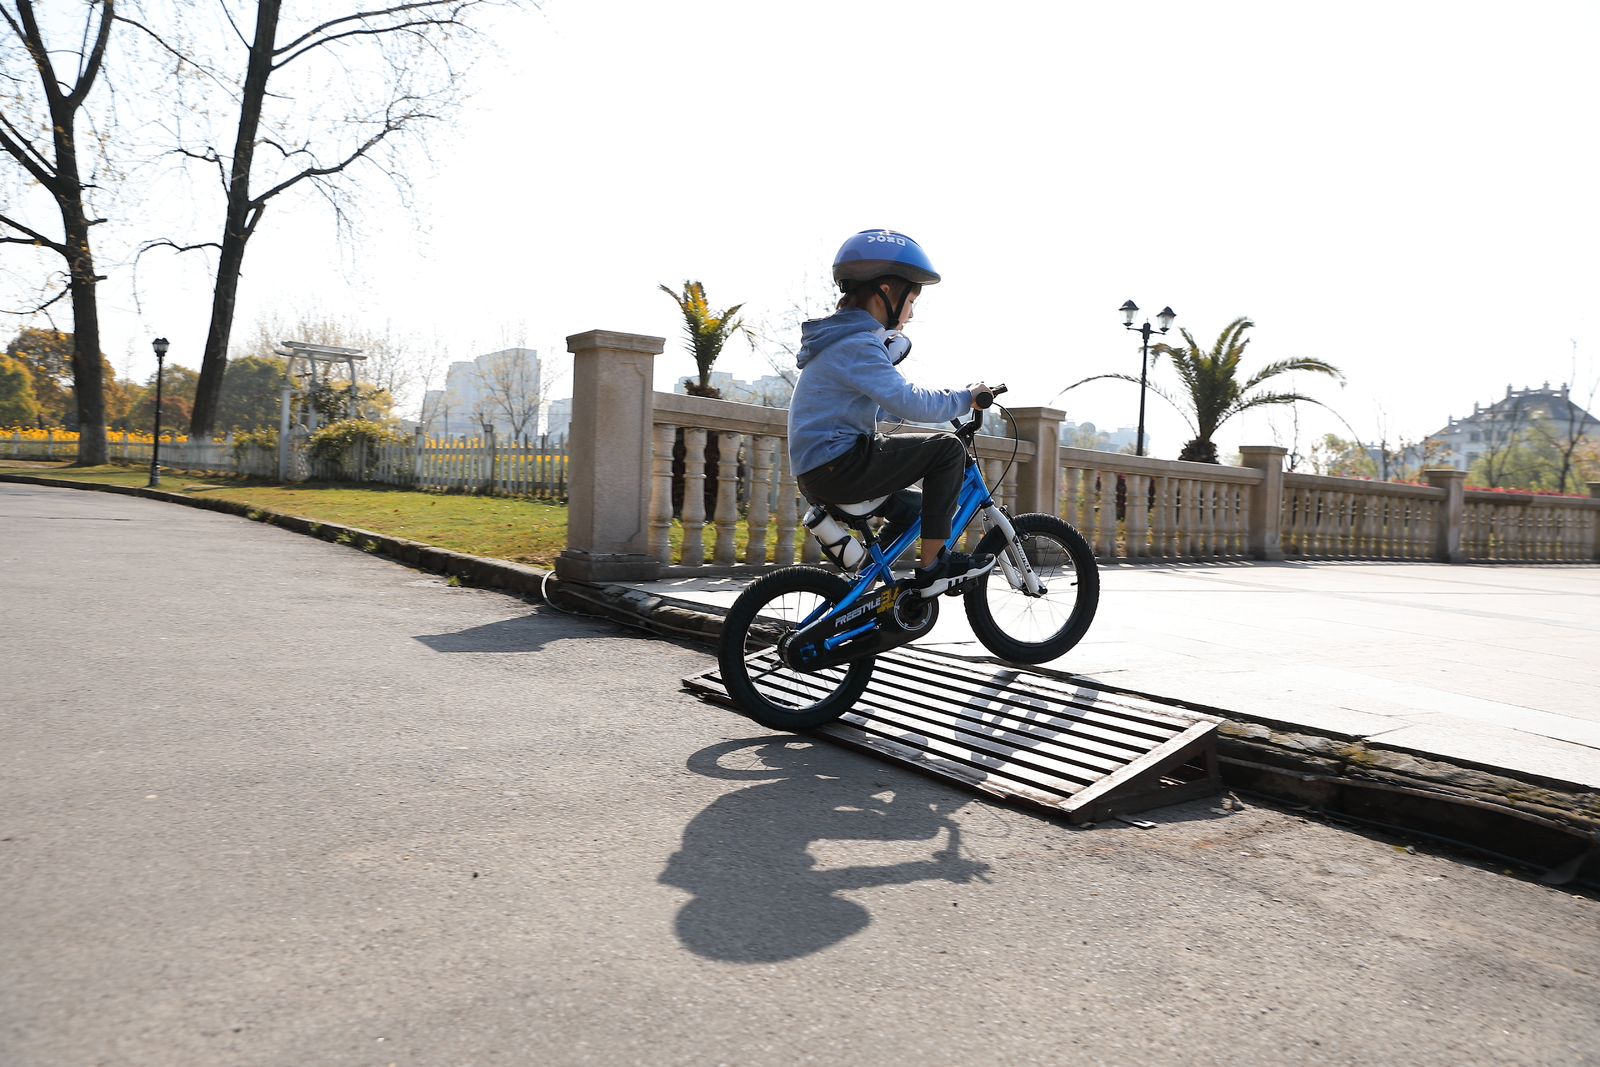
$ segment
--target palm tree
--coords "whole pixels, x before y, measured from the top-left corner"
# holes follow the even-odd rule
[[[688,394],[717,398],[721,392],[711,387],[710,378],[712,368],[726,342],[734,333],[746,329],[743,320],[734,317],[743,305],[735,305],[721,312],[710,309],[702,282],[686,280],[681,294],[661,284],[659,288],[673,298],[682,312],[690,344],[699,374],[699,383],[685,383]]]
[[[1178,459],[1210,463],[1219,463],[1214,437],[1221,425],[1235,415],[1256,407],[1306,402],[1327,406],[1314,398],[1298,392],[1257,391],[1263,382],[1286,372],[1305,371],[1328,375],[1343,384],[1345,375],[1336,367],[1320,359],[1302,357],[1280,360],[1265,365],[1241,383],[1238,367],[1249,341],[1242,335],[1255,324],[1244,315],[1230,322],[1209,351],[1203,351],[1186,328],[1180,331],[1186,343],[1183,347],[1161,344],[1152,347],[1154,354],[1170,356],[1181,383],[1180,399],[1154,385],[1149,387],[1178,408],[1196,435],[1182,449]],[[1110,378],[1138,383],[1139,377],[1123,374],[1106,374],[1084,379],[1068,389],[1089,381]]]

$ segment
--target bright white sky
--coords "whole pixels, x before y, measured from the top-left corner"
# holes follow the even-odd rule
[[[1117,309],[1129,297],[1153,313],[1167,303],[1206,345],[1238,314],[1257,322],[1247,365],[1295,355],[1322,357],[1347,371],[1349,387],[1307,376],[1295,384],[1332,404],[1363,437],[1419,437],[1506,389],[1569,379],[1576,339],[1580,393],[1600,374],[1594,124],[1600,7],[1591,2],[1104,3],[677,0],[548,0],[542,11],[501,20],[501,57],[478,68],[474,101],[417,174],[425,233],[387,205],[369,216],[366,241],[341,247],[326,212],[312,202],[275,202],[249,252],[236,337],[261,313],[311,306],[446,339],[455,359],[494,349],[513,337],[564,358],[564,337],[593,327],[667,336],[657,387],[691,372],[674,304],[655,286],[702,279],[718,307],[743,301],[749,319],[778,318],[792,300],[820,291],[837,244],[861,228],[894,227],[921,241],[946,279],[919,303],[910,373],[930,385],[1008,381],[1014,404],[1038,404],[1088,374],[1139,370],[1136,337],[1123,331]],[[142,313],[108,291],[106,352],[141,375],[153,368],[147,338],[165,332],[176,361],[198,366],[209,306],[204,271],[164,271],[145,258]],[[1068,393],[1056,406],[1107,429],[1135,422],[1137,387],[1103,382]],[[1287,409],[1224,426],[1218,444],[1293,442]],[[1188,435],[1180,418],[1151,397],[1152,453],[1171,458]],[[754,378],[769,368],[735,340],[718,368]],[[1299,442],[1342,426],[1317,408],[1303,409]]]

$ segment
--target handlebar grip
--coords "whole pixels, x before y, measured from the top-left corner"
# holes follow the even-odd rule
[[[988,409],[993,403],[995,398],[1009,389],[1002,383],[988,390],[981,390],[974,394],[974,405],[980,409]]]

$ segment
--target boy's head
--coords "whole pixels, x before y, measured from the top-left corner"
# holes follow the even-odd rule
[[[910,320],[914,303],[924,285],[939,283],[941,278],[920,246],[906,235],[890,230],[869,230],[853,235],[838,249],[833,266],[833,276],[843,292],[838,308],[856,307],[867,311],[886,327],[898,329]]]

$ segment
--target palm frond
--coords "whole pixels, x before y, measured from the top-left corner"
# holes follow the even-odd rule
[[[1244,385],[1243,390],[1247,392],[1265,380],[1287,372],[1303,371],[1328,375],[1344,385],[1345,379],[1343,372],[1333,365],[1325,361],[1311,357],[1295,357],[1269,363],[1256,371]]]
[[[1229,412],[1230,416],[1258,406],[1274,405],[1301,402],[1311,403],[1319,406],[1328,407],[1323,402],[1313,397],[1300,393],[1289,392],[1285,393],[1261,393],[1243,400]]]
[[[1174,404],[1189,422],[1197,441],[1210,442],[1221,425],[1236,414],[1255,407],[1304,401],[1324,406],[1320,401],[1297,392],[1253,392],[1263,382],[1282,373],[1300,370],[1328,375],[1343,383],[1343,373],[1326,361],[1305,357],[1273,361],[1242,381],[1238,369],[1251,339],[1244,334],[1255,325],[1248,316],[1238,316],[1223,329],[1209,349],[1203,349],[1187,329],[1180,330],[1184,345],[1161,343],[1152,347],[1156,355],[1168,357],[1179,384],[1184,403],[1180,403],[1152,385],[1152,389]]]

